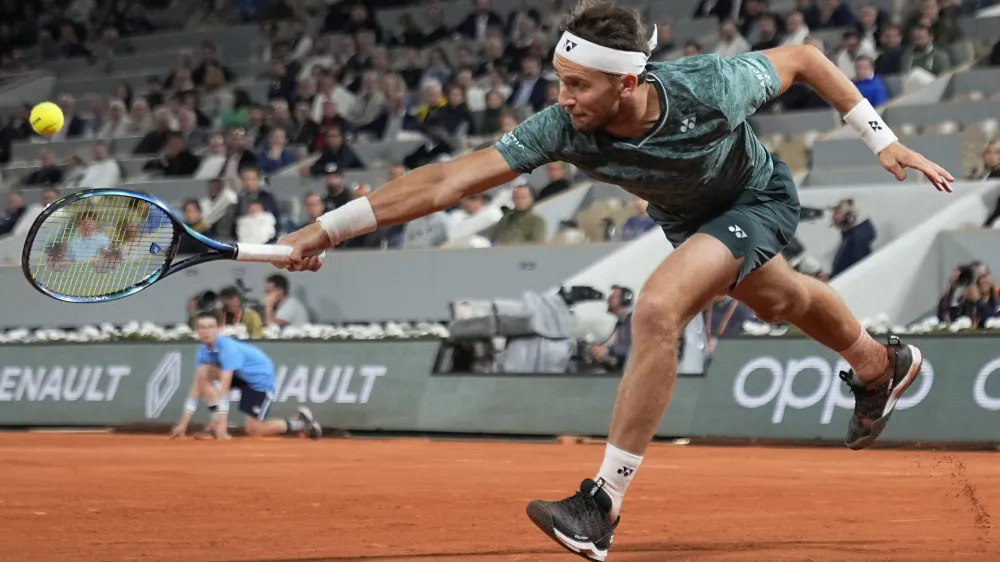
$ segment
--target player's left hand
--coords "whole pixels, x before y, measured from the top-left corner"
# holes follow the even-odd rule
[[[950,183],[955,181],[954,177],[942,167],[897,141],[882,150],[878,156],[883,167],[895,176],[897,180],[902,181],[907,177],[906,168],[913,169],[923,173],[928,180],[933,184],[938,191],[953,192]]]

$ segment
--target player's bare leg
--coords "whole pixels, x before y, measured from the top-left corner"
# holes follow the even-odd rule
[[[262,421],[251,417],[246,418],[244,428],[248,436],[255,437],[263,437],[290,434],[301,434],[317,440],[322,434],[321,426],[314,419],[311,410],[302,406],[295,415],[286,419]]]
[[[625,491],[638,467],[670,399],[676,376],[677,342],[683,328],[719,295],[724,294],[737,278],[740,262],[722,242],[705,234],[696,234],[670,254],[645,283],[639,296],[632,319],[632,353],[617,393],[605,455],[596,480],[585,480],[576,495],[558,502],[534,501],[528,505],[528,515],[538,527],[567,549],[592,560],[604,561],[611,542]]]
[[[921,371],[922,356],[919,349],[911,345],[902,345],[896,337],[890,337],[887,345],[876,342],[852,315],[842,300],[832,288],[816,279],[794,272],[782,257],[778,256],[745,278],[732,293],[733,297],[747,304],[761,320],[771,323],[784,322],[793,324],[813,339],[835,351],[851,365],[852,370],[840,376],[849,385],[856,398],[855,411],[849,426],[846,442],[853,449],[862,449],[875,441],[885,426],[897,401]]]

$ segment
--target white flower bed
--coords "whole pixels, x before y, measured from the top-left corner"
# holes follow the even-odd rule
[[[972,320],[968,317],[963,316],[950,323],[943,323],[933,316],[907,326],[897,325],[890,326],[888,317],[882,313],[874,320],[867,318],[861,320],[861,325],[875,335],[884,335],[890,333],[902,335],[909,334],[937,334],[966,332],[987,333],[994,335],[1000,335],[1000,318],[989,318],[985,323],[985,330],[978,330],[973,328]],[[789,328],[785,326],[776,326],[752,321],[744,322],[742,327],[744,335],[757,336],[782,336],[789,332]]]
[[[182,324],[169,328],[146,322],[131,321],[120,328],[106,322],[98,327],[88,325],[75,330],[42,329],[33,331],[22,328],[5,332],[0,329],[0,343],[73,342],[152,341],[176,341],[195,340],[196,336],[189,326]],[[385,324],[351,325],[340,326],[326,325],[307,325],[283,328],[273,325],[264,327],[265,340],[378,340],[383,339],[448,338],[448,329],[442,324],[422,323],[415,324],[390,322]],[[245,326],[225,326],[221,332],[225,335],[245,340],[249,338]]]

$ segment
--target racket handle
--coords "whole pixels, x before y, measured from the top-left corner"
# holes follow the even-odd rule
[[[286,263],[292,251],[292,247],[273,244],[242,244],[237,244],[237,249],[236,260],[247,262],[261,262],[279,264]],[[323,257],[326,252],[322,252],[318,256]]]

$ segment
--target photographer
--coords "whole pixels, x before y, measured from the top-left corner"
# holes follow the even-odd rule
[[[589,352],[594,362],[611,371],[622,370],[629,357],[631,345],[631,319],[635,296],[630,288],[619,286],[613,286],[607,300],[608,312],[617,317],[617,322],[614,330],[608,341],[610,345],[594,345],[590,347]]]
[[[834,258],[829,277],[832,279],[855,264],[861,261],[871,253],[873,243],[877,235],[874,226],[870,220],[861,217],[853,199],[843,199],[832,210],[832,226],[840,230],[842,238]]]
[[[260,314],[252,308],[245,305],[243,295],[236,286],[230,286],[222,289],[219,294],[219,301],[221,305],[219,312],[220,324],[224,326],[242,324],[251,338],[263,338],[263,322]]]

